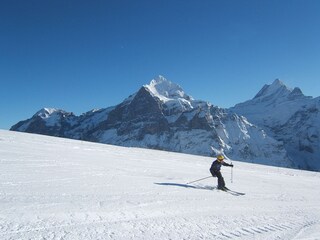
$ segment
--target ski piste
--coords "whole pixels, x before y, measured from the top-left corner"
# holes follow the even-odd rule
[[[218,190],[220,190],[231,194],[237,196],[242,196],[246,194],[242,192],[238,192],[225,187],[226,188],[220,189]]]

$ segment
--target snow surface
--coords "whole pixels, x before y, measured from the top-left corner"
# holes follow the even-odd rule
[[[320,173],[264,166],[234,161],[233,182],[231,184],[231,168],[223,167],[222,172],[229,188],[247,193],[243,196],[235,196],[215,189],[217,179],[211,178],[192,184],[185,183],[211,175],[208,170],[213,159],[199,156],[143,149],[122,147],[30,134],[0,130],[0,239],[119,239],[248,239],[320,239]]]

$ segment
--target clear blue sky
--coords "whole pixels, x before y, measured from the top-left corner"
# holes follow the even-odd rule
[[[78,115],[94,108],[103,108],[117,104],[159,74],[180,85],[186,93],[197,99],[206,100],[220,107],[230,107],[240,102],[251,99],[264,85],[272,83],[274,79],[279,78],[290,87],[300,87],[305,94],[315,97],[320,96],[320,2],[316,0],[260,0],[245,1],[233,0],[93,0],[1,0],[0,5],[0,129],[8,129],[17,122],[31,117],[35,112],[44,107],[54,107],[73,112]]]

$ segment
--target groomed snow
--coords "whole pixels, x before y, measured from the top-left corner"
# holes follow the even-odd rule
[[[0,239],[64,239],[118,239],[122,240],[135,239],[261,239],[269,240],[274,239],[320,239],[320,173],[263,166],[234,161],[233,182],[231,184],[231,169],[223,166],[222,171],[229,188],[247,193],[243,196],[235,196],[215,189],[216,179],[210,178],[194,184],[185,184],[190,181],[209,176],[208,168],[212,162],[212,158],[144,149],[119,147],[73,140],[0,130]]]

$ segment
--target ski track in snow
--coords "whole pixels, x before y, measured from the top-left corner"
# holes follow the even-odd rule
[[[243,196],[235,196],[215,189],[216,179],[211,178],[191,184],[185,183],[210,174],[208,170],[213,159],[205,157],[133,148],[127,148],[42,136],[4,131],[0,131],[0,239],[6,240],[47,239],[57,240],[86,239],[217,239],[225,240],[232,239],[264,240],[277,239],[301,239],[310,240],[320,239],[320,178],[319,173],[256,165],[234,161],[234,175],[232,185],[230,179],[230,168],[225,167],[221,170],[230,189],[247,193]]]

